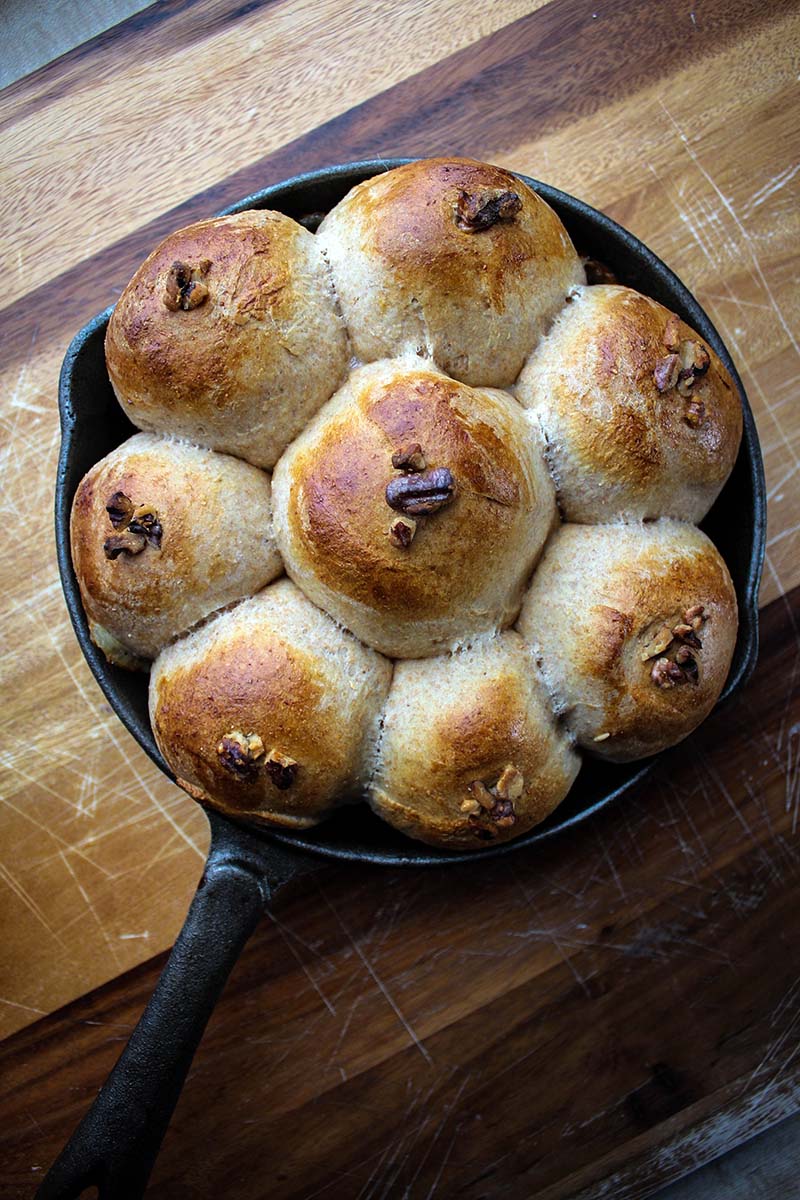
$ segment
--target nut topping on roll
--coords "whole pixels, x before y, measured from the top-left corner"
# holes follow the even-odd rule
[[[274,474],[275,531],[288,574],[306,594],[367,644],[392,657],[419,657],[442,653],[476,635],[508,626],[516,618],[525,585],[556,516],[552,483],[547,473],[536,429],[513,398],[497,390],[468,388],[414,358],[373,363],[358,370],[280,459]],[[389,460],[398,449],[403,464],[387,482]],[[401,519],[388,520],[390,507]]]

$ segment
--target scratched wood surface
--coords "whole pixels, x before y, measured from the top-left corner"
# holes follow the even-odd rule
[[[147,761],[110,712],[77,651],[60,594],[52,537],[52,493],[58,437],[55,397],[59,363],[74,331],[117,296],[139,261],[166,231],[293,173],[335,161],[394,154],[469,153],[541,178],[606,210],[654,248],[699,296],[732,351],[752,401],[762,442],[771,505],[763,601],[771,659],[737,707],[674,756],[658,787],[573,838],[484,872],[426,877],[333,869],[304,887],[260,931],[213,1022],[153,1187],[210,1196],[242,1156],[238,1195],[425,1195],[462,1188],[464,1195],[576,1195],[623,1172],[657,1180],[796,1107],[800,961],[791,907],[800,798],[797,603],[800,574],[799,234],[798,3],[558,1],[485,5],[284,0],[241,6],[226,0],[169,0],[1,93],[4,291],[0,315],[3,633],[0,768],[0,1019],[17,1082],[11,1123],[16,1167],[9,1195],[20,1196],[110,1064],[154,977],[149,961],[174,938],[200,871],[207,836],[204,816]],[[263,1174],[262,1146],[281,1147],[282,1160]]]

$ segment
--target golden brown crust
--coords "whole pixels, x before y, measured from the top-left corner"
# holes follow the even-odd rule
[[[137,660],[153,659],[164,645],[210,613],[261,588],[283,570],[272,536],[269,477],[258,469],[232,458],[142,433],[128,440],[90,470],[77,489],[71,516],[72,557],[84,607],[95,630],[97,643],[119,665],[134,666]],[[108,543],[127,534],[125,518],[113,521],[107,507],[116,495],[128,498],[133,508],[148,504],[157,516],[160,534],[156,539],[142,539],[139,552],[108,557]]]
[[[169,235],[141,266],[121,296],[113,312],[106,337],[106,358],[112,385],[126,413],[140,428],[167,432],[243,457],[261,466],[271,466],[289,441],[332,393],[345,371],[346,342],[329,288],[325,267],[311,233],[280,213],[254,211],[200,222]],[[170,304],[170,285],[178,263],[195,276],[207,293],[197,307],[186,309]]]
[[[433,287],[486,301],[491,309],[503,312],[510,281],[521,281],[532,263],[560,258],[564,252],[563,226],[550,208],[519,177],[504,169],[470,159],[427,159],[413,162],[377,178],[362,191],[360,208],[365,228],[372,233],[372,247],[390,272],[397,272],[402,288],[415,292]],[[458,221],[459,198],[493,191],[515,193],[522,203],[519,212],[476,233],[467,232]]]
[[[730,376],[716,354],[691,328],[658,303],[627,288],[609,285],[578,289],[525,368],[515,390],[522,403],[536,413],[548,443],[549,462],[555,474],[561,508],[567,520],[580,523],[671,516],[694,521],[702,519],[730,473],[738,451],[742,427],[741,403]],[[668,373],[670,349],[682,346],[699,345],[711,361],[680,393],[660,372]]]
[[[408,164],[373,178],[353,189],[322,223],[318,236],[327,254],[356,356],[367,362],[416,350],[431,357],[454,378],[478,386],[509,386],[548,321],[561,306],[571,286],[584,281],[582,266],[558,217],[530,188],[508,171],[469,159],[429,159]],[[465,212],[487,215],[494,204],[497,218],[471,224]]]
[[[555,700],[582,747],[606,758],[624,761],[652,754],[681,740],[707,716],[725,685],[737,632],[737,607],[734,589],[724,561],[703,533],[691,526],[668,520],[624,527],[563,525],[550,541],[524,602],[517,627],[536,652]],[[682,656],[688,665],[673,682],[657,680],[660,662],[679,663]],[[697,629],[687,633],[685,615],[698,608],[703,612]]]
[[[510,631],[450,657],[398,664],[385,712],[376,772],[370,790],[370,802],[383,818],[418,840],[451,848],[475,848],[515,838],[542,821],[566,795],[580,766],[566,736],[558,730],[532,659],[518,636]]]
[[[195,797],[224,812],[267,823],[303,827],[316,823],[332,808],[357,794],[364,782],[371,739],[392,672],[389,664],[338,629],[287,581],[281,581],[167,650],[155,664],[151,680],[151,719],[157,742],[183,788]],[[229,742],[258,738],[261,743],[251,761],[235,761]],[[291,764],[287,776],[269,770],[272,761]]]
[[[447,644],[482,629],[511,622],[518,607],[520,591],[554,518],[552,487],[543,466],[534,432],[515,403],[501,393],[471,390],[430,368],[391,361],[360,370],[281,460],[275,474],[276,528],[288,570],[304,590],[367,641],[388,654],[435,653],[437,648],[424,629],[423,622],[445,622],[436,635]],[[452,497],[436,512],[416,517],[412,543],[399,549],[388,536],[396,512],[387,503],[386,486],[404,474],[392,465],[392,456],[409,444],[420,446],[428,472],[446,467],[453,479]],[[412,650],[406,649],[406,637],[415,638]]]

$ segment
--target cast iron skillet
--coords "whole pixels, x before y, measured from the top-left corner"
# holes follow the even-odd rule
[[[104,1087],[39,1189],[39,1200],[66,1200],[97,1184],[103,1200],[130,1200],[141,1196],[199,1040],[229,973],[268,901],[287,880],[313,868],[319,857],[396,866],[441,866],[511,853],[571,827],[638,786],[655,763],[614,765],[588,759],[569,797],[545,823],[512,843],[473,852],[447,854],[412,842],[375,818],[364,805],[342,811],[315,830],[296,833],[255,831],[210,811],[211,845],[203,875],[183,927],[145,1012]],[[559,213],[580,252],[607,263],[620,280],[675,310],[715,348],[738,386],[744,410],[744,434],[740,454],[729,482],[703,525],[726,559],[736,588],[741,620],[733,662],[722,701],[742,686],[753,669],[757,653],[757,596],[764,552],[766,505],[762,460],[753,418],[741,382],[725,347],[705,313],[675,275],[637,239],[602,214],[560,191],[530,179],[526,180]],[[110,666],[90,639],[70,558],[69,517],[74,492],[87,469],[134,432],[113,396],[106,371],[102,346],[110,309],[96,316],[72,341],[62,367],[59,396],[62,436],[55,509],[58,562],[67,605],[82,650],[109,703],[139,744],[168,776],[173,777],[155,744],[147,716],[147,677]],[[254,194],[224,211],[231,213],[251,208],[273,208],[297,218],[329,210],[354,184],[408,160],[364,161],[306,174]]]

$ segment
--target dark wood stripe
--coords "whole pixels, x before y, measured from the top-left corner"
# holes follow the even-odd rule
[[[601,6],[588,0],[557,0],[332,120],[219,182],[73,267],[0,312],[0,335],[7,358],[17,362],[29,354],[33,329],[39,340],[53,338],[64,342],[97,311],[113,303],[143,257],[172,229],[210,214],[245,195],[300,172],[331,164],[330,145],[337,145],[339,161],[392,155],[463,154],[485,157],[558,128],[656,81],[680,66],[702,68],[702,56],[717,52],[746,25],[757,26],[775,18],[759,0],[708,0],[696,25],[676,17],[673,6],[654,0],[632,7],[627,0],[609,0]],[[799,0],[779,0],[779,7],[795,8]],[[529,172],[537,175],[538,163],[531,162]]]

